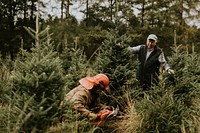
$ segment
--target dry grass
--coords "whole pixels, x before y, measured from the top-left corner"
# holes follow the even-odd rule
[[[141,121],[140,117],[136,111],[135,106],[133,105],[135,105],[134,101],[133,101],[129,98],[127,98],[127,106],[125,108],[124,112],[125,112],[121,117],[119,121],[118,122],[117,120],[115,124],[117,129],[116,129],[118,133],[122,133],[120,132],[127,133],[136,133],[136,129],[140,126],[140,121]]]
[[[61,133],[62,132],[64,128],[62,124],[63,123],[60,123],[54,126],[51,126],[48,130],[49,133]]]
[[[189,132],[190,133],[200,133],[200,117],[197,115],[192,115],[190,119],[188,124],[189,124],[189,130],[188,128]],[[196,107],[198,111],[200,108],[200,99],[197,98],[192,100],[192,104],[195,109]],[[180,124],[181,132],[182,133],[188,133],[186,130],[186,126],[184,125],[186,125],[183,120],[181,126]]]
[[[0,109],[4,109],[5,108],[5,104],[4,106],[1,102],[0,105]]]

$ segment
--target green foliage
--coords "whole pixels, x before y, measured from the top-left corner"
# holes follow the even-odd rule
[[[127,129],[121,131],[129,132],[133,132],[133,125],[139,125],[138,132],[200,132],[199,111],[200,76],[199,41],[199,31],[196,26],[191,27],[186,24],[186,20],[192,20],[192,17],[198,17],[199,13],[194,13],[200,2],[184,1],[171,1],[167,0],[163,1],[158,0],[152,1],[127,1],[111,1],[105,7],[101,2],[92,4],[84,12],[87,18],[80,21],[80,26],[75,18],[71,17],[64,20],[56,19],[47,23],[51,25],[51,30],[54,43],[51,42],[47,28],[40,33],[30,28],[24,28],[31,34],[37,45],[28,52],[24,49],[16,58],[13,75],[9,72],[13,69],[12,63],[8,62],[5,64],[1,60],[0,71],[0,104],[0,125],[0,131],[5,132],[44,132],[48,127],[57,122],[59,118],[59,114],[63,112],[59,107],[64,95],[63,92],[69,91],[77,85],[79,79],[87,75],[91,75],[98,73],[104,73],[108,75],[110,79],[110,89],[109,104],[122,106],[121,110],[130,105],[128,115],[120,125]],[[151,32],[157,34],[159,39],[158,45],[166,50],[168,56],[174,50],[169,60],[170,65],[175,71],[175,75],[164,74],[164,79],[159,86],[154,88],[143,95],[139,87],[135,78],[135,67],[137,63],[126,50],[127,45],[135,46],[146,42],[146,36]],[[0,27],[0,49],[4,58],[11,53],[11,60],[20,47],[29,49],[32,45],[31,40],[24,32],[21,27],[25,25],[32,25],[34,21],[35,1],[16,1],[8,2],[4,0],[0,7],[0,16],[1,20]],[[89,126],[87,120],[80,120],[72,117],[72,113],[66,108],[68,119],[64,125],[61,124],[61,130],[54,132],[94,132],[96,128]],[[134,124],[135,112],[141,116],[141,122]],[[132,9],[139,4],[139,14],[135,16]],[[169,49],[172,43],[183,45]],[[126,97],[127,93],[131,95],[131,100],[127,101]],[[195,53],[191,44],[195,44],[197,53]],[[191,9],[193,13],[183,18],[183,14],[191,13]],[[59,53],[53,51],[56,46]],[[66,83],[66,90],[63,90],[64,83]],[[107,31],[116,28],[116,31]],[[64,73],[68,78],[62,77]],[[29,9],[32,14],[27,14]],[[185,51],[188,47],[190,51]],[[36,28],[37,30],[44,27]]]
[[[155,86],[150,89],[144,93],[143,99],[136,99],[136,108],[137,112],[141,114],[142,123],[140,128],[138,128],[138,132],[146,133],[153,132],[163,132],[161,133],[175,132],[175,133],[184,131],[194,133],[199,131],[199,121],[197,120],[199,116],[200,107],[198,103],[199,99],[200,88],[199,83],[200,76],[199,67],[199,58],[198,54],[194,53],[189,54],[188,51],[184,51],[184,47],[180,46],[173,48],[174,52],[173,56],[169,60],[171,66],[175,71],[175,75],[164,74],[164,80],[160,82],[159,86]]]
[[[95,53],[96,54],[95,63],[93,64],[93,68],[99,73],[103,73],[107,75],[109,77],[110,81],[109,85],[110,87],[109,93],[113,95],[112,100],[107,98],[106,98],[110,104],[112,104],[116,105],[116,102],[123,97],[123,91],[124,87],[123,87],[127,82],[129,80],[134,77],[134,71],[133,67],[134,67],[131,56],[127,49],[129,41],[129,38],[125,35],[119,36],[116,32],[115,30],[108,33],[106,34],[107,38],[99,47]],[[118,104],[122,104],[123,100]]]
[[[61,60],[57,56],[58,54],[54,50],[50,42],[50,38],[48,35],[48,28],[43,31],[39,33],[47,34],[47,38],[39,41],[35,47],[31,49],[31,52],[28,52],[22,49],[22,52],[18,59],[15,62],[13,76],[12,95],[10,95],[11,109],[9,113],[14,114],[10,119],[15,121],[14,129],[13,130],[29,132],[33,131],[34,132],[43,132],[51,125],[59,120],[59,107],[60,103],[63,99],[64,94],[63,93],[63,87],[65,83],[64,77],[63,75],[62,64]]]
[[[0,130],[1,132],[5,132],[8,131],[8,119],[5,114],[9,113],[8,112],[8,109],[10,109],[5,106],[1,104],[0,105]]]
[[[96,68],[98,68],[98,71],[107,74],[109,77],[111,82],[110,83],[111,89],[115,90],[117,91],[120,87],[124,85],[128,79],[130,79],[133,74],[133,70],[132,59],[130,54],[127,50],[128,44],[127,46],[129,39],[125,35],[121,36],[116,35],[114,32],[109,33],[111,34],[107,34],[107,38],[100,47],[98,51],[96,54],[100,53],[99,54],[96,59]]]
[[[50,32],[53,33],[52,38],[52,39],[55,43],[54,44],[56,48],[57,46],[61,44],[62,45],[61,49],[62,50],[58,52],[62,52],[65,48],[65,47],[69,47],[69,48],[73,47],[75,42],[74,39],[80,36],[78,35],[82,33],[81,28],[80,28],[76,19],[72,17],[70,17],[70,18],[62,20],[50,20],[43,24],[45,25],[49,25],[51,27]]]
[[[140,112],[142,112],[142,121],[141,126],[138,131],[143,133],[156,132],[168,133],[171,132],[176,133],[181,132],[180,126],[182,122],[182,120],[187,119],[189,112],[184,106],[180,100],[178,100],[174,99],[172,91],[173,89],[165,89],[159,86],[160,87],[156,87],[152,90],[148,91],[148,93],[144,95],[144,99],[142,99],[138,104],[137,102],[136,109]]]
[[[170,59],[171,64],[172,68],[174,68],[176,73],[175,74],[172,78],[172,76],[168,76],[170,82],[168,83],[174,84],[176,88],[175,92],[175,96],[179,99],[181,99],[186,105],[190,107],[192,104],[192,100],[195,98],[199,98],[200,92],[200,79],[200,69],[199,62],[200,64],[200,59],[199,55],[194,52],[189,54],[187,50],[188,49],[184,50],[185,48],[184,46],[180,45],[178,47],[174,47],[174,54]]]
[[[75,87],[79,84],[78,80],[86,76],[88,71],[87,68],[88,70],[88,62],[86,56],[83,51],[84,50],[78,49],[72,49],[74,48],[70,49],[67,54],[64,51],[63,56],[65,57],[67,56],[71,58],[68,60],[67,60],[63,58],[63,61],[66,65],[68,61],[68,65],[71,65],[65,70],[66,72],[66,86],[68,89],[69,90],[73,89]]]
[[[84,133],[86,132],[91,133],[89,132],[93,133],[97,128],[93,125],[91,123],[88,119],[82,116],[81,115],[81,114],[76,112],[72,110],[71,105],[68,101],[63,101],[62,106],[63,110],[62,115],[62,123],[58,123],[58,124],[51,127],[49,129],[47,132],[56,133],[60,132],[65,133],[73,132],[78,133]]]
[[[10,78],[11,80],[11,72],[13,63],[10,59],[6,58],[8,59],[4,59],[0,58],[0,104],[4,104],[8,102],[7,101],[6,95],[9,94],[10,90],[11,83]]]
[[[84,34],[80,35],[80,39],[81,45],[79,46],[84,47],[84,50],[87,56],[87,58],[90,58],[94,52],[101,44],[106,38],[105,34],[107,34],[107,30],[105,30],[100,26],[97,26],[93,27],[85,27],[83,28],[84,32]]]
[[[30,48],[32,40],[30,38],[25,32],[23,28],[23,26],[29,26],[33,27],[35,24],[33,20],[35,16],[36,6],[36,4],[37,0],[33,0],[19,1],[20,0],[15,1],[11,1],[1,0],[0,9],[0,17],[1,21],[0,26],[0,40],[1,45],[0,46],[0,50],[4,58],[5,57],[10,54],[12,61],[15,57],[16,59],[16,55],[19,51],[20,47],[22,44],[22,39],[23,41],[23,47],[26,48]]]

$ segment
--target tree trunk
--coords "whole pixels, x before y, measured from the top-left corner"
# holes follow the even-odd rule
[[[144,24],[144,18],[145,6],[145,0],[143,0],[142,5],[142,12],[141,25],[143,28]]]
[[[70,3],[71,5],[70,0],[67,0],[66,15],[66,18],[69,18],[70,16],[69,11],[70,5]]]
[[[64,4],[64,0],[62,0],[61,3],[61,21],[63,18],[63,14]]]
[[[89,10],[89,0],[87,0],[86,3],[86,26],[88,26],[88,18],[89,14],[88,16],[89,12],[88,14]]]

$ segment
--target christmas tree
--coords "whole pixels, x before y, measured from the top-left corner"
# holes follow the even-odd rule
[[[49,27],[41,31],[39,29],[38,18],[36,21],[36,31],[30,28],[25,28],[31,35],[35,40],[35,44],[33,48],[28,52],[22,49],[22,50],[14,64],[14,69],[12,77],[13,84],[11,90],[12,94],[10,96],[9,106],[9,110],[8,114],[9,118],[8,126],[10,131],[17,132],[45,132],[49,126],[59,121],[59,113],[61,110],[59,107],[64,95],[64,89],[65,80],[62,67],[62,62],[59,58],[57,53],[53,48],[50,35],[49,34]]]

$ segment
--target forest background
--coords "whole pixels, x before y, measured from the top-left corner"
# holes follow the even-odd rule
[[[200,59],[199,55],[200,51],[200,28],[190,23],[200,19],[200,2],[196,0],[191,1],[151,0],[103,0],[95,1],[83,0],[79,2],[87,7],[81,11],[84,15],[83,19],[79,20],[70,13],[70,8],[77,0],[60,0],[55,2],[60,3],[60,16],[56,17],[50,15],[44,16],[42,10],[49,4],[42,1],[32,0],[0,0],[0,14],[1,19],[0,28],[1,74],[0,91],[0,121],[0,131],[5,132],[94,132],[164,132],[168,133],[187,132],[196,133],[200,132],[199,126],[200,70]],[[110,86],[110,91],[102,97],[103,101],[111,106],[120,106],[121,112],[121,116],[106,126],[100,127],[89,125],[87,120],[79,120],[72,117],[72,112],[67,108],[60,108],[60,104],[64,97],[64,94],[77,85],[79,79],[87,75],[93,75],[98,73],[104,73],[108,75],[111,81]],[[164,51],[172,68],[175,70],[175,75],[169,75],[163,72],[160,77],[161,81],[159,85],[154,87],[150,91],[143,93],[135,77],[135,72],[137,68],[137,63],[136,56],[130,54],[126,49],[129,46],[135,46],[141,44],[145,44],[147,36],[152,33],[158,36],[158,44]],[[67,114],[67,120],[64,124],[59,122],[61,114]],[[133,8],[137,8],[138,12],[136,17]]]

